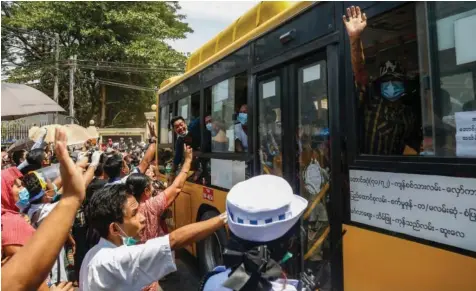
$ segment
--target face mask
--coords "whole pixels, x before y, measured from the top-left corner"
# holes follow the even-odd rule
[[[59,200],[61,196],[58,192],[58,190],[56,184],[53,183],[52,186],[53,184],[53,189],[55,194],[51,199],[53,203],[58,201]]]
[[[392,81],[390,82],[383,82],[381,85],[381,90],[382,96],[390,101],[395,101],[399,99],[403,94],[404,93],[404,89],[403,82],[399,81]]]
[[[128,246],[132,246],[137,244],[138,241],[132,237],[126,235],[125,233],[120,226],[116,224],[116,225],[122,233],[121,237],[124,245]]]
[[[237,121],[241,123],[243,125],[245,125],[247,122],[247,113],[239,113],[237,119]]]
[[[19,193],[19,199],[16,203],[16,206],[22,211],[29,206],[29,192],[26,188],[22,188]]]
[[[212,131],[212,124],[211,123],[207,123],[206,125],[206,129],[209,131]]]
[[[184,137],[188,134],[188,130],[186,131],[182,134],[178,134],[178,136],[183,138]]]

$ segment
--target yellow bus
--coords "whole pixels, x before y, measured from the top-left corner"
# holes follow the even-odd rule
[[[318,290],[375,291],[409,290],[428,291],[476,291],[476,145],[475,141],[476,109],[476,2],[371,2],[261,2],[192,54],[188,60],[185,74],[165,80],[160,86],[158,102],[159,164],[165,181],[167,164],[172,159],[176,137],[169,124],[172,117],[181,116],[189,123],[195,123],[195,138],[200,139],[194,153],[197,158],[188,181],[172,207],[173,217],[167,222],[174,229],[224,212],[227,192],[233,185],[252,176],[266,173],[284,177],[298,194],[308,199],[309,205],[300,223],[289,237],[289,249],[294,257],[284,266],[289,277],[315,275]],[[368,86],[366,90],[358,90],[353,72],[351,43],[342,17],[351,5],[359,6],[366,16],[366,27],[361,36]],[[186,248],[197,257],[203,272],[221,263],[223,249],[227,240],[226,230],[222,229],[206,240]],[[397,83],[405,89],[397,103],[382,99],[396,94],[391,80],[383,79],[385,69],[394,72],[396,67],[403,67]],[[413,152],[403,151],[398,144],[413,144]],[[390,148],[390,152],[367,150],[369,144],[378,148]],[[363,95],[372,102],[363,107],[359,101]],[[414,135],[405,134],[410,126]]]

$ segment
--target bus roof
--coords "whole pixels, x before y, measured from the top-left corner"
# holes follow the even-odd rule
[[[159,94],[164,92],[213,63],[232,53],[243,46],[250,41],[258,37],[292,17],[311,5],[313,2],[304,1],[300,2],[283,1],[275,2],[262,1],[243,15],[222,31],[216,36],[194,52],[191,55],[187,61],[186,70],[184,74],[172,77],[162,82],[160,86]]]

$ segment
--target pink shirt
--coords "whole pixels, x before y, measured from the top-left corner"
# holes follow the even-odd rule
[[[140,235],[140,243],[145,243],[147,240],[159,237],[165,235],[166,233],[160,225],[160,217],[167,207],[167,201],[166,196],[164,192],[160,192],[160,193],[139,204],[139,212],[145,217],[146,221],[145,226]],[[155,282],[150,285],[143,288],[142,291],[154,291],[158,290],[158,282]]]
[[[164,192],[161,192],[154,197],[153,197],[139,204],[139,212],[145,217],[146,221],[145,226],[141,233],[140,232],[141,243],[145,243],[147,240],[161,236],[166,234],[160,225],[160,217],[167,207],[167,200]]]

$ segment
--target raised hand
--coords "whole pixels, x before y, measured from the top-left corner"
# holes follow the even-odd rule
[[[356,37],[360,37],[361,34],[365,28],[367,24],[367,18],[365,14],[366,13],[361,13],[360,7],[351,6],[350,8],[347,8],[347,16],[343,14],[343,20],[348,34],[350,38]]]
[[[95,151],[92,155],[91,159],[91,163],[90,166],[98,166],[99,164],[102,153],[101,151]]]
[[[148,122],[149,134],[150,138],[157,138],[156,132],[155,131],[155,127],[153,123],[149,121]]]
[[[65,129],[61,128],[56,128],[55,137],[55,152],[57,157],[60,164],[60,170],[61,176],[63,183],[63,199],[72,198],[76,198],[80,204],[84,200],[85,192],[85,187],[83,179],[82,174],[78,169],[73,161],[70,157],[67,150],[67,139]]]
[[[184,144],[184,151],[185,161],[189,161],[191,162],[193,158],[193,151],[191,147]]]
[[[62,282],[57,285],[50,288],[50,291],[74,291],[75,289],[72,283],[73,282]]]

